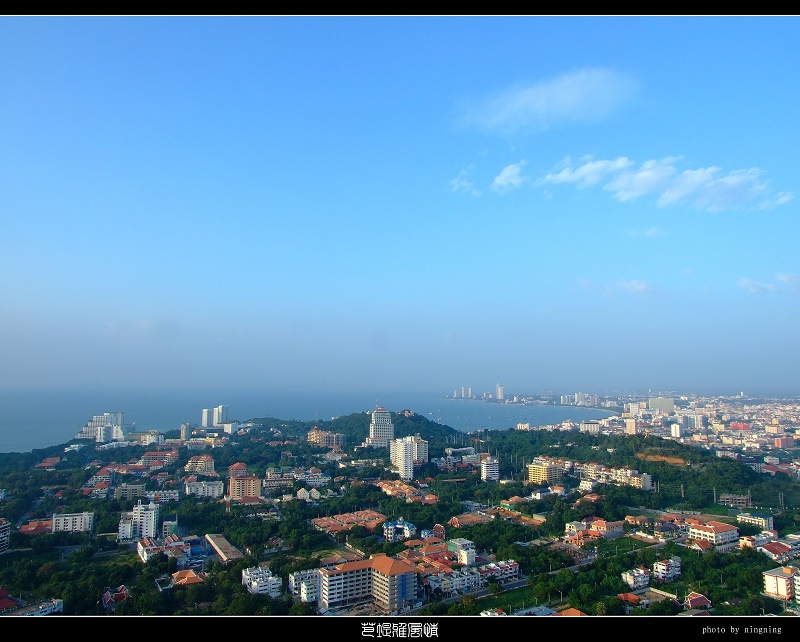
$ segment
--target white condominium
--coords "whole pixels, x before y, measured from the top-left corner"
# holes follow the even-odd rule
[[[413,479],[414,465],[428,462],[428,442],[420,438],[419,434],[405,437],[399,439],[395,439],[390,442],[390,456],[393,466],[398,469],[401,479],[408,481]]]
[[[63,514],[52,513],[52,528],[53,532],[67,531],[68,532],[91,532],[94,527],[94,512],[83,512],[85,513]]]
[[[481,461],[481,479],[484,481],[498,481],[500,478],[500,473],[499,462],[496,458],[486,458]]]
[[[100,443],[105,443],[111,441],[120,441],[125,439],[125,432],[122,412],[107,413],[100,415],[93,416],[92,420],[87,423],[76,436],[75,439],[90,439]]]
[[[202,410],[201,422],[201,426],[207,428],[221,426],[228,422],[228,406],[221,405],[216,407]]]
[[[152,501],[148,504],[143,504],[141,499],[133,508],[132,512],[122,513],[119,525],[118,537],[118,541],[125,541],[138,540],[146,538],[156,538],[159,532],[159,505]]]
[[[401,479],[404,481],[409,481],[413,479],[414,468],[413,455],[413,446],[409,437],[390,441],[390,456],[392,464],[398,471]]]

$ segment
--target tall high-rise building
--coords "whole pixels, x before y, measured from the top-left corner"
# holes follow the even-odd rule
[[[401,480],[406,481],[412,481],[414,472],[413,463],[413,445],[409,437],[398,439],[390,441],[390,455],[393,466],[398,470]]]
[[[221,405],[213,408],[213,426],[221,426],[228,422],[228,406]]]
[[[663,414],[669,415],[675,413],[675,403],[674,398],[662,397],[648,398],[648,409]]]
[[[228,406],[222,405],[215,407],[202,410],[201,426],[205,428],[216,427],[222,426],[228,422]]]
[[[428,447],[428,442],[424,440],[418,435],[395,439],[390,442],[390,456],[392,463],[398,470],[402,479],[406,481],[413,479],[413,473],[414,465],[425,463],[429,462]]]
[[[502,385],[498,383],[497,385],[496,383],[496,399],[500,401],[505,399],[504,394],[504,390]]]
[[[132,526],[133,537],[136,539],[153,538],[157,537],[159,531],[158,527],[159,523],[159,505],[152,501],[148,504],[143,504],[142,500],[138,500],[138,504],[133,507],[132,514],[133,523]]]
[[[366,441],[366,445],[374,447],[388,447],[391,440],[394,439],[394,428],[389,411],[382,407],[378,406],[371,414],[371,420],[369,430],[369,436]]]
[[[92,420],[87,423],[76,436],[75,439],[90,439],[99,443],[103,443],[114,440],[120,441],[125,439],[125,429],[122,412],[107,412],[100,415],[93,416]]]

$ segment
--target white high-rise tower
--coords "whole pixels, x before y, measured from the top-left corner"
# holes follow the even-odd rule
[[[384,408],[379,406],[373,411],[369,431],[369,436],[366,441],[366,445],[374,447],[388,447],[391,440],[394,439],[394,427],[391,420],[391,415],[389,411]]]
[[[390,455],[393,466],[398,470],[401,480],[405,481],[409,481],[413,480],[414,465],[414,447],[411,436],[403,438],[390,441]]]
[[[228,406],[221,405],[213,408],[213,426],[220,426],[228,422]]]

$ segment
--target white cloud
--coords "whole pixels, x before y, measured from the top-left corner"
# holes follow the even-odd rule
[[[575,183],[581,189],[597,184],[632,164],[627,158],[621,157],[614,160],[595,161],[591,160],[576,168],[567,167],[556,173],[550,173],[538,180],[537,184],[551,183],[555,184],[562,183]]]
[[[665,235],[666,233],[664,230],[658,227],[651,227],[644,230],[631,230],[629,235],[637,237],[653,238]]]
[[[661,161],[650,160],[644,163],[637,169],[631,169],[629,164],[607,183],[603,186],[604,190],[611,191],[616,199],[623,202],[635,199],[647,194],[668,190],[670,181],[677,170],[670,164],[674,159],[668,158]]]
[[[750,293],[800,291],[800,275],[792,274],[782,273],[776,275],[774,281],[760,281],[744,277],[738,280],[738,285]]]
[[[782,283],[788,286],[793,289],[797,289],[800,290],[800,275],[788,274],[778,274],[776,278]]]
[[[751,293],[771,292],[776,290],[775,284],[762,282],[753,279],[745,278],[741,278],[738,283],[740,287]]]
[[[521,174],[522,169],[526,163],[525,159],[520,162],[508,165],[501,171],[499,175],[494,178],[491,188],[493,191],[497,191],[504,193],[512,189],[520,187],[527,180]]]
[[[480,196],[481,194],[469,180],[461,177],[456,177],[449,182],[452,193],[461,193],[473,196]]]
[[[597,283],[586,279],[582,279],[575,282],[580,288],[588,291],[597,293],[608,298],[621,294],[626,294],[641,295],[650,293],[654,291],[653,287],[648,283],[642,280],[633,279],[612,285]]]
[[[628,292],[635,294],[642,294],[650,292],[652,289],[648,283],[642,280],[632,279],[619,284],[620,288]]]
[[[636,91],[636,82],[629,76],[612,69],[590,68],[560,75],[551,79],[532,84],[518,84],[468,109],[464,121],[490,132],[509,133],[525,131],[539,132],[561,122],[597,121],[608,117],[621,105],[630,99]]]
[[[475,168],[471,164],[468,169],[461,170],[458,175],[449,182],[451,192],[466,194],[472,196],[480,196],[481,193],[468,178],[470,172]]]
[[[762,170],[754,168],[724,172],[721,168],[715,166],[681,170],[676,166],[683,158],[670,156],[660,160],[649,160],[637,166],[625,156],[610,160],[588,160],[575,167],[568,165],[557,171],[547,174],[536,181],[537,186],[562,183],[574,183],[581,189],[600,184],[603,190],[610,192],[617,201],[626,202],[648,196],[655,197],[657,206],[687,205],[699,210],[715,212],[748,207],[765,209],[778,206],[791,200],[795,195],[790,192],[780,192],[771,196],[767,182],[762,177]]]

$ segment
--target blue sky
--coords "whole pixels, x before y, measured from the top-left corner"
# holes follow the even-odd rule
[[[431,391],[492,390],[499,381],[508,393],[668,389],[727,393],[800,394],[800,290],[798,164],[800,99],[798,17],[6,17],[0,19],[0,336],[0,386],[64,388]]]

